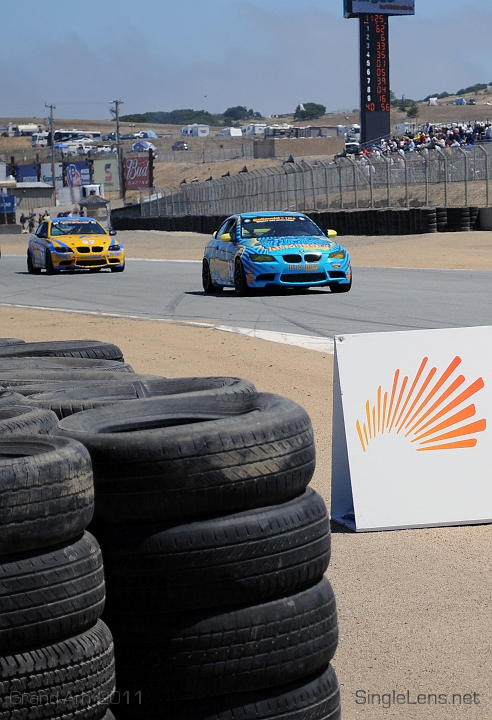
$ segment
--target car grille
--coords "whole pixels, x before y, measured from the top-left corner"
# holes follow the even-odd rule
[[[80,260],[76,261],[76,266],[82,266],[80,267],[91,266],[102,266],[106,265],[106,259],[93,259],[89,260]]]
[[[326,273],[292,273],[290,274],[282,274],[280,277],[281,282],[292,284],[290,283],[320,282],[326,280]]]
[[[289,254],[287,255],[283,255],[283,260],[287,263],[292,264],[301,263],[302,261],[302,256],[299,254]]]
[[[79,246],[81,247],[77,247],[77,250],[80,254],[93,252],[94,253],[98,253],[103,252],[103,246],[92,246],[92,248],[88,246]]]
[[[321,260],[322,254],[320,253],[312,253],[308,254],[305,254],[304,258],[306,262],[318,262]]]
[[[346,276],[345,272],[341,271],[335,271],[333,270],[328,273],[330,278],[345,278]]]

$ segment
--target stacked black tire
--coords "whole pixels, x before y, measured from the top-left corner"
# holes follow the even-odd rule
[[[21,435],[0,439],[0,719],[5,720],[40,718],[82,720],[108,720],[114,716],[108,710],[115,685],[113,643],[109,629],[100,619],[104,604],[105,588],[100,547],[94,537],[84,530],[92,518],[94,502],[93,480],[90,456],[85,448],[73,440],[42,435]]]
[[[87,450],[74,440],[48,436],[57,423],[57,416],[49,409],[28,405],[24,394],[15,392],[16,378],[21,384],[37,380],[44,385],[51,372],[59,381],[63,372],[70,376],[87,363],[93,368],[125,369],[120,348],[97,341],[72,341],[48,343],[25,343],[14,338],[1,338],[0,343],[0,384],[8,387],[0,391],[0,719],[5,720],[40,718],[80,720],[115,720],[109,708],[115,688],[113,641],[108,627],[100,620],[105,600],[105,585],[100,545],[86,529],[94,512],[94,487],[91,461]]]
[[[335,600],[329,582],[323,576],[331,554],[328,516],[322,498],[307,486],[314,470],[314,447],[311,423],[303,409],[286,398],[251,392],[206,392],[129,401],[74,414],[60,421],[55,434],[78,440],[87,447],[92,458],[96,491],[96,519],[91,528],[100,541],[104,556],[108,596],[104,617],[115,638],[119,718],[186,720],[241,718],[297,720],[324,720],[340,718],[339,685],[330,663],[335,651],[338,633]]]

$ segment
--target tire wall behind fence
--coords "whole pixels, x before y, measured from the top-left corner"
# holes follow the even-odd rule
[[[398,235],[431,233],[441,231],[456,231],[481,230],[479,207],[442,208],[420,207],[404,209],[376,209],[327,211],[306,213],[322,230],[335,229],[339,236],[350,235]],[[171,232],[193,232],[211,235],[226,217],[222,215],[201,216],[197,214],[183,216],[155,217],[138,217],[114,216],[111,224],[115,230],[155,230]]]

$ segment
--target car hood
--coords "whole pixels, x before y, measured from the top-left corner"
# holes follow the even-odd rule
[[[239,242],[247,250],[254,252],[267,252],[271,253],[280,252],[287,250],[301,249],[315,251],[330,251],[339,249],[341,246],[337,243],[327,238],[312,236],[302,236],[298,237],[287,237],[283,238],[273,237],[243,239]]]
[[[66,235],[58,237],[59,236],[50,237],[50,242],[54,245],[63,246],[67,246],[72,249],[83,246],[90,247],[95,246],[107,249],[113,237],[99,234],[94,235],[90,234],[85,235]]]

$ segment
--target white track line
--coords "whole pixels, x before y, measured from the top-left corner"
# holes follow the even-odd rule
[[[125,319],[156,322],[164,322],[182,325],[206,328],[224,332],[239,334],[258,339],[301,347],[307,349],[330,354],[334,353],[334,339],[318,336],[309,336],[297,334],[253,329],[209,323],[203,323],[183,320],[177,321],[167,318],[153,318],[145,316],[106,312],[84,310],[64,309],[53,307],[34,306],[10,303],[0,303],[0,307],[22,309],[83,315],[107,318]]]

